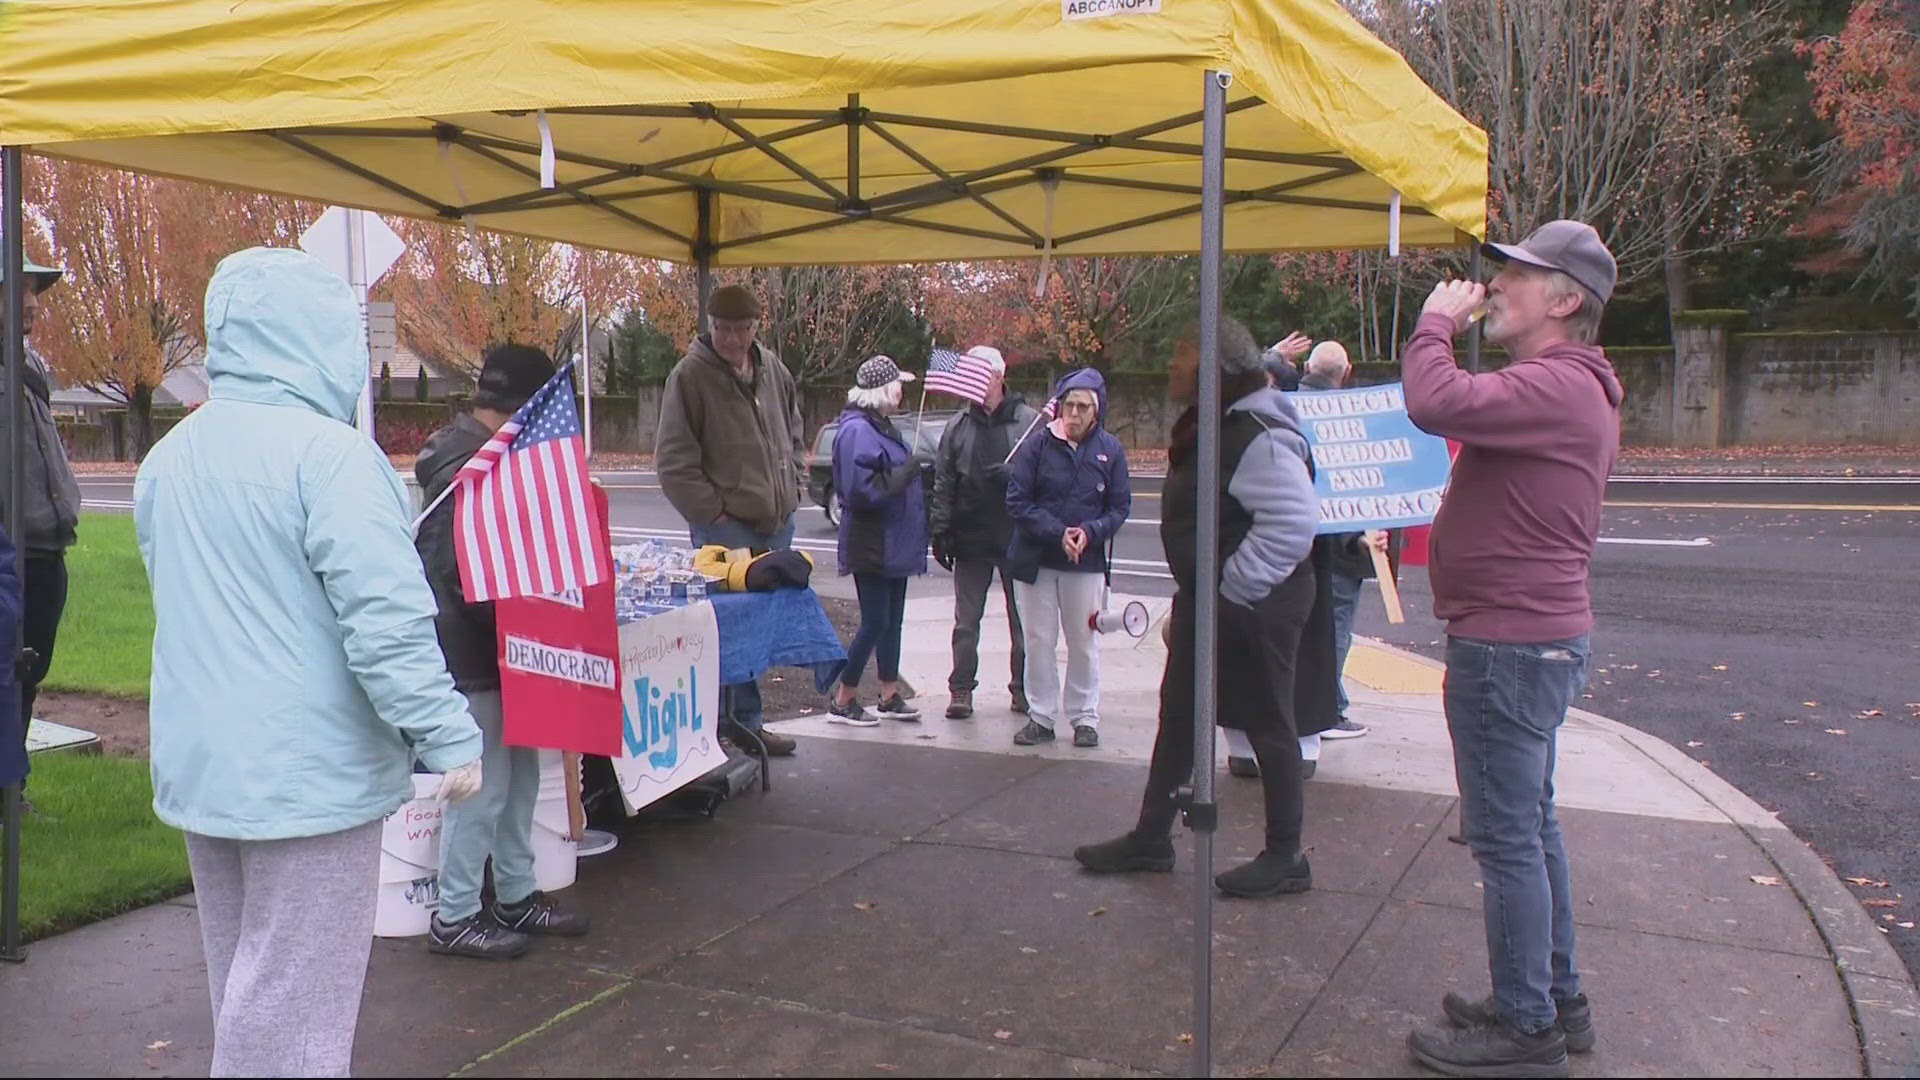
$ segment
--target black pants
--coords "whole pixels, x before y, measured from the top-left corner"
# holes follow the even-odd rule
[[[949,680],[950,691],[972,693],[977,687],[980,629],[996,572],[999,576],[1012,639],[1009,691],[1016,697],[1023,697],[1025,661],[1024,634],[1011,580],[1002,564],[990,559],[960,558],[955,561],[953,576],[955,592],[955,625],[952,635],[953,668]]]
[[[22,698],[22,739],[30,725],[38,689],[51,667],[59,624],[63,615],[68,592],[68,573],[63,553],[28,552],[24,561],[21,645],[37,654],[32,663],[20,663],[18,669]]]
[[[1266,816],[1266,846],[1269,851],[1288,854],[1300,848],[1304,807],[1301,757],[1295,722],[1294,675],[1302,633],[1314,601],[1315,577],[1312,565],[1306,562],[1253,608],[1220,599],[1217,643],[1218,717],[1220,724],[1245,730],[1260,766]],[[1192,598],[1182,591],[1174,599],[1167,666],[1161,686],[1160,721],[1136,833],[1147,838],[1169,836],[1177,813],[1176,790],[1191,779],[1194,769],[1194,656],[1195,616]]]

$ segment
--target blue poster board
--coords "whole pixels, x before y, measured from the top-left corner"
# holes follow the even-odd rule
[[[1287,396],[1299,414],[1312,450],[1321,515],[1320,533],[1341,533],[1431,524],[1448,480],[1450,461],[1445,440],[1420,430],[1408,419],[1402,385],[1394,383],[1348,390],[1289,392]]]

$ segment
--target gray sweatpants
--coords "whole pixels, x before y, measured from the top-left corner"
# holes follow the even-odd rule
[[[370,951],[375,914],[382,821],[320,836],[271,841],[240,841],[186,833],[207,966],[215,1035],[212,1077],[347,1077]]]

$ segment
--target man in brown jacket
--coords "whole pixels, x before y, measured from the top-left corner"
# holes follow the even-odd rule
[[[657,433],[655,465],[663,493],[688,523],[693,545],[717,544],[763,551],[790,547],[805,469],[806,450],[795,379],[775,353],[754,340],[761,311],[757,298],[743,286],[731,285],[714,290],[708,306],[712,332],[698,335],[667,379]],[[723,687],[721,712],[761,736],[771,754],[790,755],[796,747],[792,738],[762,730],[763,711],[757,682]]]

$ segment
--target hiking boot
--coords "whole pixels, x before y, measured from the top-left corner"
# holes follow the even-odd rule
[[[945,713],[947,719],[967,719],[973,716],[972,692],[964,690],[951,691],[950,702]]]
[[[561,909],[543,892],[536,890],[520,903],[509,905],[496,901],[490,909],[494,919],[503,926],[523,934],[566,937],[584,936],[589,930],[590,920],[586,914]]]
[[[1280,855],[1268,850],[1242,866],[1218,874],[1215,878],[1217,888],[1228,895],[1245,898],[1262,898],[1306,891],[1312,888],[1312,874],[1306,855],[1298,851]]]
[[[1261,774],[1259,765],[1256,758],[1228,756],[1228,770],[1231,776],[1245,778],[1259,778]]]
[[[430,919],[427,944],[429,951],[437,954],[485,959],[512,959],[523,955],[532,947],[529,935],[507,927],[488,917],[484,911],[454,922],[443,921],[436,912]]]
[[[1367,726],[1342,716],[1335,726],[1320,733],[1322,738],[1332,740],[1358,738],[1366,735],[1371,730]]]
[[[780,757],[791,756],[797,748],[797,742],[793,737],[765,729],[754,732],[760,739],[769,757]]]
[[[1097,729],[1090,725],[1077,725],[1074,729],[1073,746],[1080,748],[1092,748],[1099,746],[1099,737]]]
[[[869,710],[870,714],[883,719],[916,722],[920,720],[921,714],[919,710],[911,707],[897,691],[894,695]]]
[[[1011,693],[1011,708],[1013,712],[1026,716],[1030,710],[1029,702],[1023,691],[1016,690]]]
[[[1052,728],[1042,725],[1036,721],[1029,720],[1027,724],[1013,736],[1013,741],[1016,745],[1029,746],[1052,741],[1057,737]]]
[[[856,697],[843,704],[836,699],[830,699],[828,722],[833,723],[861,727],[874,727],[879,725],[880,721],[877,716],[871,715],[860,706]]]
[[[1567,1051],[1574,1053],[1590,1053],[1596,1045],[1590,1006],[1586,995],[1582,994],[1569,998],[1555,998],[1558,1028],[1565,1034]],[[1443,996],[1442,1007],[1449,1021],[1461,1028],[1498,1022],[1499,1016],[1492,994],[1478,1000],[1471,1000],[1451,991]]]
[[[1421,1063],[1446,1075],[1464,1077],[1568,1077],[1567,1040],[1557,1025],[1535,1035],[1524,1034],[1503,1023],[1475,1025],[1464,1029],[1421,1030],[1410,1033],[1406,1041],[1415,1058]]]
[[[1141,871],[1164,872],[1171,871],[1175,863],[1174,847],[1170,837],[1147,839],[1131,831],[1118,838],[1106,842],[1078,847],[1073,856],[1087,870],[1098,873],[1112,873]]]

